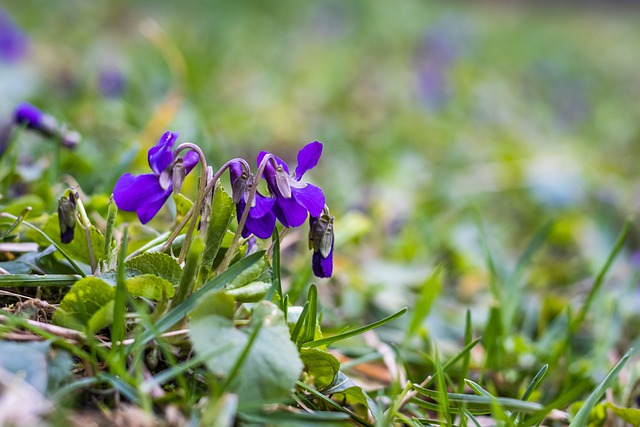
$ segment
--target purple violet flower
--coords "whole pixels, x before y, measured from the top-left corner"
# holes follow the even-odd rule
[[[49,138],[54,137],[58,138],[65,147],[72,149],[78,145],[81,139],[81,135],[76,131],[72,130],[65,124],[60,125],[54,117],[41,111],[41,110],[31,104],[25,102],[18,105],[14,111],[13,123],[19,126],[23,126],[29,129],[39,133],[44,136]]]
[[[27,36],[11,18],[7,13],[0,9],[0,61],[9,62],[14,62],[19,60],[26,55],[29,45],[29,40]]]
[[[26,103],[21,103],[14,109],[14,123],[39,132],[46,136],[52,136],[56,134],[58,125],[55,119],[51,116],[43,112],[32,104]]]
[[[263,239],[270,238],[275,227],[276,217],[272,211],[275,199],[256,192],[242,232],[242,237],[246,238],[251,234]],[[231,184],[233,191],[233,200],[236,205],[237,220],[239,222],[246,206],[247,195],[252,185],[253,176],[245,170],[240,162],[232,162],[229,167]]]
[[[148,151],[148,163],[153,173],[134,176],[128,173],[121,176],[116,184],[113,192],[115,202],[119,209],[126,211],[135,211],[142,224],[149,222],[159,211],[173,191],[178,192],[182,184],[181,179],[189,173],[199,161],[199,155],[194,151],[189,151],[182,158],[178,158],[173,151],[173,147],[180,133],[166,131],[155,146]]]
[[[333,270],[334,233],[333,228],[334,217],[329,214],[329,210],[325,207],[320,217],[309,216],[309,248],[313,249],[312,264],[313,271],[315,276],[321,278],[326,278],[331,277]]]
[[[109,68],[104,68],[99,71],[99,89],[102,95],[108,98],[118,98],[122,96],[126,87],[126,81],[124,73],[120,69],[113,67]]]
[[[278,220],[286,227],[298,227],[306,221],[308,214],[316,218],[322,213],[325,203],[325,196],[320,188],[307,182],[301,182],[304,173],[316,166],[321,155],[323,146],[320,142],[315,141],[308,144],[300,150],[297,156],[298,163],[293,176],[289,172],[288,164],[274,156],[278,167],[274,167],[272,162],[268,162],[264,170],[264,176],[271,194],[275,196],[275,202],[272,209]],[[259,166],[268,152],[262,151],[258,156],[257,161]]]

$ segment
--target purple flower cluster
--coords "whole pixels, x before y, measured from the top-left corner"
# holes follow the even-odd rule
[[[310,239],[313,235],[318,223],[324,223],[330,219],[331,225],[323,230],[330,234],[329,238],[324,238],[325,246],[331,249],[319,251],[321,242],[310,244],[314,250],[314,254],[312,263],[314,274],[318,277],[330,277],[333,269],[333,217],[326,215],[325,197],[323,191],[318,187],[302,180],[305,173],[317,165],[322,153],[323,145],[317,140],[306,145],[297,154],[297,164],[292,175],[288,165],[284,161],[270,153],[265,151],[260,152],[257,158],[257,164],[259,168],[266,160],[264,167],[264,177],[271,197],[256,193],[255,201],[250,208],[246,223],[242,232],[245,237],[251,234],[261,238],[267,238],[273,233],[276,218],[284,227],[291,228],[300,227],[309,217],[310,233]],[[238,218],[240,218],[246,207],[245,197],[234,198],[238,199],[236,203]],[[238,181],[238,172],[231,171],[231,178],[232,187],[236,188]]]
[[[322,143],[315,141],[308,144],[298,152],[296,168],[292,174],[287,163],[270,153],[263,151],[257,156],[257,165],[267,183],[268,195],[264,195],[255,188],[256,178],[241,159],[228,163],[233,199],[239,224],[248,205],[249,209],[241,234],[245,239],[254,236],[263,239],[271,237],[275,229],[277,220],[286,228],[300,227],[308,218],[310,227],[310,248],[314,250],[313,259],[313,271],[317,277],[331,277],[333,268],[333,218],[326,207],[324,192],[318,187],[302,180],[305,173],[317,165],[322,153]],[[127,173],[120,177],[114,188],[114,199],[120,210],[135,211],[143,225],[154,217],[169,197],[172,191],[177,192],[182,183],[175,180],[176,173],[184,178],[198,162],[198,155],[192,150],[180,158],[172,148],[179,134],[167,131],[158,142],[148,153],[148,160],[152,173],[135,176]]]

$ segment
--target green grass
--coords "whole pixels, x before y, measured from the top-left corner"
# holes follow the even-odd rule
[[[233,2],[190,0],[179,6],[171,2],[70,2],[53,5],[39,1],[10,1],[3,7],[31,38],[29,55],[14,63],[0,62],[0,124],[9,119],[16,104],[27,100],[82,134],[83,140],[73,152],[26,129],[16,129],[0,159],[0,367],[12,373],[22,371],[34,394],[53,402],[50,410],[32,415],[50,425],[64,425],[73,414],[105,421],[125,410],[140,410],[161,421],[174,409],[188,423],[208,425],[318,425],[403,426],[497,424],[506,426],[634,424],[638,417],[639,277],[637,212],[640,63],[636,41],[640,36],[640,8],[629,6],[548,6],[430,2],[292,1]],[[230,245],[237,226],[226,173],[214,197],[205,235],[194,220],[192,238],[177,227],[199,195],[198,168],[186,178],[183,189],[145,226],[130,212],[117,211],[109,196],[122,173],[148,173],[147,151],[167,128],[201,147],[214,172],[230,158],[243,157],[253,168],[260,149],[292,162],[300,146],[317,139],[325,145],[319,165],[304,176],[322,188],[335,219],[335,273],[330,280],[313,277],[305,229],[278,230],[248,257],[244,238],[237,249]],[[79,192],[84,208],[73,244],[61,244],[55,216],[57,201],[71,187]],[[114,98],[100,94],[99,73],[111,67],[122,73],[126,88]],[[105,283],[80,294],[85,275]],[[23,252],[24,242],[37,242],[40,250]],[[69,314],[53,317],[60,304]]]

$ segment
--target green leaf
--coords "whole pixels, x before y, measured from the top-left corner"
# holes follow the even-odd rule
[[[205,248],[202,254],[201,263],[200,278],[203,279],[209,275],[213,268],[213,263],[220,249],[223,240],[231,222],[235,208],[231,197],[227,195],[222,186],[218,185],[215,190],[211,209],[211,213],[208,219],[207,233],[205,241]]]
[[[63,249],[73,259],[86,264],[90,266],[90,259],[88,246],[84,231],[81,226],[76,225],[75,236],[74,240],[68,244],[63,244],[60,239],[60,232],[58,214],[56,213],[47,218],[41,229],[50,239]],[[105,244],[104,237],[98,229],[93,226],[90,226],[91,247],[96,261],[105,259],[104,248]],[[44,237],[30,230],[27,233],[28,237],[43,246],[48,246],[49,242]]]
[[[176,223],[180,222],[191,208],[193,206],[193,202],[181,193],[177,194],[173,193],[172,196],[176,209]]]
[[[428,315],[434,302],[441,291],[443,282],[443,267],[439,265],[433,272],[424,282],[420,288],[420,294],[414,310],[410,320],[408,331],[405,338],[407,342],[415,335]]]
[[[331,395],[332,399],[338,402],[343,402],[353,408],[356,414],[362,417],[366,417],[367,411],[369,408],[369,403],[372,407],[376,404],[369,400],[368,396],[364,393],[362,389],[358,386],[348,377],[341,371],[338,371],[332,384],[327,389],[323,390],[323,394],[327,395]]]
[[[42,266],[43,258],[48,256],[56,252],[55,246],[51,245],[41,251],[28,252],[13,260],[0,262],[0,267],[12,274],[16,275],[19,274],[29,274],[34,271],[34,267]]]
[[[334,356],[327,352],[314,348],[303,348],[300,352],[300,356],[305,366],[305,370],[309,376],[313,377],[313,383],[317,389],[321,389],[331,385],[340,368],[340,363]]]
[[[143,297],[157,301],[164,297],[163,295],[170,298],[175,294],[175,289],[171,282],[155,275],[151,274],[143,274],[125,280],[125,284],[128,292],[133,296]]]
[[[87,277],[76,282],[65,296],[61,302],[53,317],[52,322],[57,325],[79,330],[83,330],[88,324],[92,316],[104,306],[114,299],[115,293],[115,289],[106,282],[96,277]]]
[[[627,408],[618,406],[610,402],[605,402],[606,407],[610,409],[614,415],[635,427],[640,426],[640,409],[636,408]]]
[[[111,325],[113,322],[115,300],[111,300],[92,315],[87,325],[89,334],[92,334],[98,331]]]
[[[250,283],[257,280],[266,268],[266,261],[264,257],[255,263],[250,267],[246,269],[241,273],[233,280],[224,287],[227,289],[235,289],[241,287]]]
[[[163,253],[145,253],[128,260],[125,264],[126,268],[136,270],[143,274],[151,274],[164,279],[176,286],[179,284],[182,273],[182,269],[176,260],[170,255]]]
[[[178,305],[173,307],[153,324],[153,328],[148,328],[139,335],[134,343],[129,346],[127,351],[139,349],[155,337],[164,332],[177,323],[193,310],[204,297],[211,292],[219,289],[242,272],[264,257],[264,251],[259,251],[244,258],[232,265],[226,270],[204,285],[194,292]]]
[[[193,312],[189,324],[190,338],[197,353],[215,355],[205,360],[205,364],[210,371],[223,379],[227,379],[256,328],[260,328],[253,344],[226,391],[232,391],[239,395],[240,401],[271,400],[283,398],[291,391],[303,367],[296,348],[289,338],[289,331],[282,312],[271,302],[261,301],[253,306],[250,323],[247,327],[237,328],[234,324],[233,319],[235,304],[234,297],[218,290],[203,297]],[[228,350],[221,354],[214,352],[228,346]]]
[[[234,289],[226,290],[226,293],[233,296],[238,302],[256,302],[260,300],[264,297],[271,287],[271,284],[265,282],[257,281],[248,284],[239,288]]]

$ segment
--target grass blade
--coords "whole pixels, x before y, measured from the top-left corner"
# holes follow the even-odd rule
[[[45,275],[19,274],[11,274],[9,275],[0,275],[0,287],[10,288],[17,287],[57,287],[70,286],[82,278],[78,275],[57,274]]]
[[[308,299],[309,307],[306,318],[305,325],[305,331],[303,339],[303,344],[314,341],[315,335],[317,316],[317,288],[315,284],[312,284],[309,289],[308,294]]]
[[[604,280],[605,276],[612,264],[614,260],[622,248],[625,242],[631,226],[631,220],[627,219],[624,224],[622,229],[617,238],[616,242],[605,263],[596,277],[584,304],[573,320],[571,321],[570,328],[572,332],[576,332],[583,322],[590,307]]]
[[[588,423],[590,413],[600,399],[604,394],[606,390],[616,378],[619,373],[631,356],[633,352],[633,347],[626,352],[626,353],[589,396],[584,403],[569,425],[569,427],[577,427],[586,426]],[[628,226],[624,228],[628,231]]]
[[[325,345],[329,345],[335,342],[356,336],[361,334],[369,330],[376,328],[396,319],[397,318],[405,314],[408,308],[404,308],[399,311],[385,318],[378,321],[351,331],[340,334],[330,337],[317,340],[310,342],[304,344],[304,347],[316,347]]]

